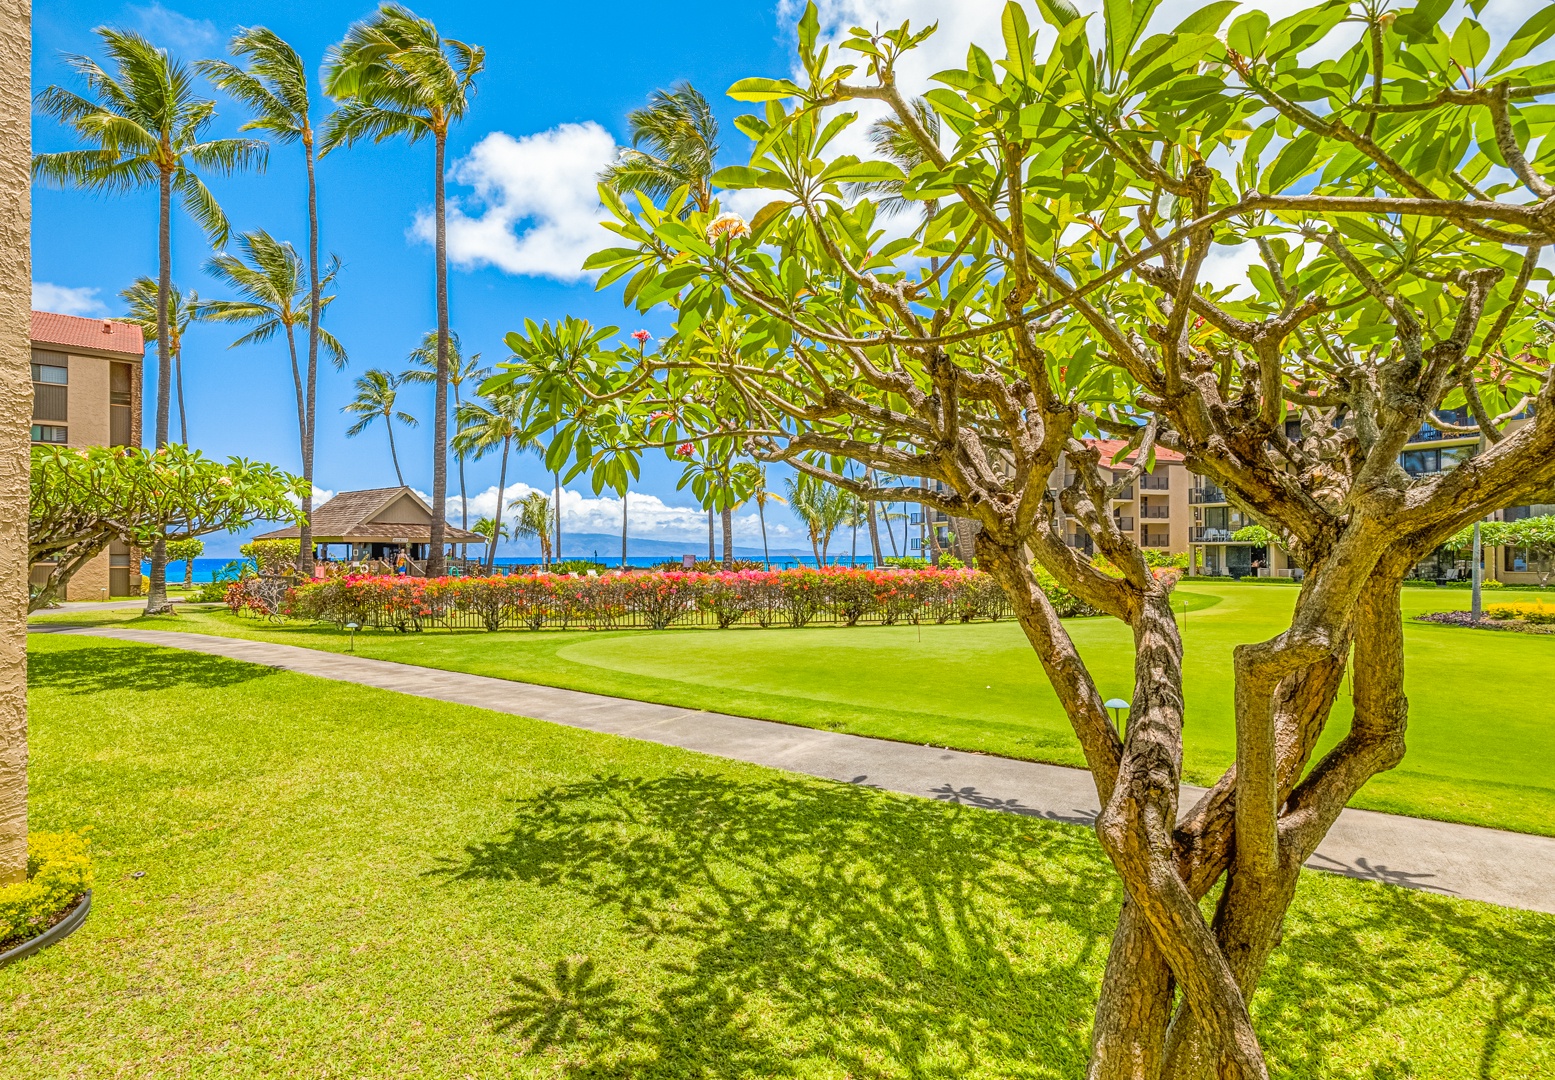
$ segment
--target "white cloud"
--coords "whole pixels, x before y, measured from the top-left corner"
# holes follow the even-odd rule
[[[581,265],[587,256],[604,245],[608,235],[597,224],[606,216],[596,195],[597,176],[614,158],[618,150],[614,137],[596,122],[571,123],[517,139],[500,131],[489,134],[449,171],[453,181],[474,188],[473,198],[450,200],[447,227],[448,256],[466,268],[490,265],[513,274],[547,277],[570,282],[586,277]],[[421,240],[431,241],[434,224],[430,210],[419,213],[411,232]]]
[[[36,310],[79,316],[98,316],[108,314],[108,308],[96,297],[100,290],[94,287],[68,287],[45,282],[33,281],[31,285],[31,307]]]
[[[706,510],[690,505],[669,505],[657,496],[630,491],[626,500],[629,538],[706,543]],[[562,533],[598,533],[618,535],[621,528],[621,499],[613,496],[590,496],[565,487],[562,492]],[[760,519],[752,506],[734,514],[734,533],[737,541],[760,543]],[[767,538],[774,545],[804,541],[803,535],[778,515],[768,513]],[[469,496],[469,511],[472,524],[477,518],[493,516],[497,503],[497,487],[493,485]],[[504,506],[537,490],[551,498],[552,488],[536,488],[522,481],[508,485],[504,492]],[[456,493],[448,498],[448,517],[457,524],[462,509]],[[504,520],[510,522],[514,512],[505,509]]]
[[[211,20],[193,18],[166,7],[158,1],[149,5],[131,7],[138,30],[156,45],[176,51],[199,49],[214,43],[218,36],[216,26]]]

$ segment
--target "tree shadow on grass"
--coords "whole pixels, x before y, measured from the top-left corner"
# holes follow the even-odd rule
[[[1524,1058],[1513,1072],[1504,1057],[1510,1043],[1549,1045],[1555,1038],[1555,919],[1536,913],[1458,902],[1417,890],[1377,884],[1336,896],[1326,881],[1305,882],[1255,1004],[1255,1020],[1272,1059],[1295,1076],[1337,1076],[1332,1051],[1405,1009],[1428,1015],[1450,997],[1462,998],[1461,1017],[1478,1022],[1442,1044],[1422,1036],[1394,1050],[1390,1060],[1371,1063],[1369,1076],[1379,1080],[1444,1074],[1496,1078],[1537,1074]]]
[[[172,649],[136,645],[106,646],[30,652],[28,659],[28,686],[79,695],[111,691],[153,692],[176,687],[216,688],[233,686],[273,676],[277,669],[229,659]]]
[[[467,848],[466,859],[441,871],[456,879],[515,880],[546,887],[559,907],[603,906],[620,916],[653,970],[648,990],[623,991],[628,972],[597,973],[588,960],[559,962],[554,972],[517,974],[511,1002],[493,1022],[522,1036],[530,1053],[567,1046],[574,1075],[707,1077],[845,1075],[1057,1077],[1083,1072],[1096,984],[1121,892],[1088,833],[1027,819],[945,807],[855,788],[775,780],[754,782],[692,773],[649,779],[609,776],[552,789],[518,806],[516,828],[498,839]]]
[[[517,881],[546,888],[560,916],[584,906],[605,909],[623,921],[643,960],[607,973],[582,956],[514,974],[511,998],[491,1022],[521,1039],[527,1054],[552,1053],[563,1075],[712,1078],[755,1076],[1067,1077],[1083,1074],[1095,995],[1118,906],[1120,888],[1087,831],[1009,815],[943,806],[847,786],[686,774],[648,779],[609,776],[553,788],[516,806],[516,827],[437,871],[452,878]],[[1457,1055],[1463,1075],[1503,1077],[1507,1042],[1555,1039],[1555,920],[1400,889],[1314,877],[1304,887],[1254,1009],[1275,1070],[1287,1076],[1392,1079],[1435,1074],[1430,1062]],[[1448,1050],[1411,1030],[1408,1011],[1447,1008],[1476,1028]],[[1361,1075],[1331,1053],[1375,1028],[1392,1030]]]

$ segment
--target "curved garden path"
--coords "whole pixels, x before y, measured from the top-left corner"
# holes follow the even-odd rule
[[[118,628],[32,628],[52,632],[82,634],[188,650],[316,676],[654,742],[847,783],[864,784],[920,797],[1085,825],[1100,808],[1089,773],[1077,769],[811,729],[776,722],[694,710],[285,645],[191,633]],[[1555,838],[1351,809],[1345,810],[1308,865],[1315,869],[1506,906],[1555,913]],[[1184,788],[1185,800],[1203,789]]]

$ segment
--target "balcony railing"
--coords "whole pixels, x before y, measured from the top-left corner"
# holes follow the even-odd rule
[[[1192,542],[1216,543],[1231,543],[1234,530],[1223,528],[1201,527],[1193,527],[1190,532],[1190,538]]]
[[[1164,470],[1160,473],[1145,473],[1140,476],[1140,487],[1144,490],[1164,491],[1169,489],[1169,473]]]
[[[1135,522],[1132,517],[1124,516],[1114,516],[1114,522],[1119,530],[1125,532],[1132,532],[1135,526]]]
[[[1153,520],[1166,520],[1170,518],[1170,506],[1146,506],[1141,508],[1140,515],[1142,519]]]
[[[1189,500],[1191,504],[1220,504],[1228,501],[1222,489],[1214,485],[1207,484],[1190,489]]]
[[[1134,498],[1134,486],[1130,484],[1113,496],[1113,501],[1132,501]]]
[[[1170,546],[1170,532],[1154,532],[1146,531],[1142,533],[1141,546],[1148,548],[1165,548]]]

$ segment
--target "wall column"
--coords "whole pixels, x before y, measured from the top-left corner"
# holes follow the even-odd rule
[[[31,303],[30,227],[31,99],[30,84],[31,0],[0,0],[0,885],[25,880],[27,861],[27,774],[26,623],[29,571],[27,542],[32,394],[30,367]]]

